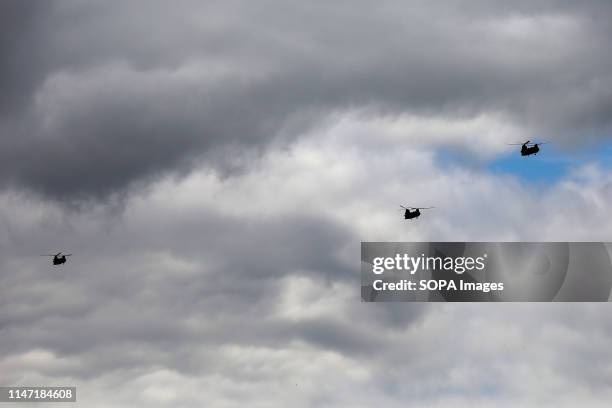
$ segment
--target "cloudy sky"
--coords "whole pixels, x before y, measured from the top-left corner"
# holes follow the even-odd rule
[[[607,1],[341,1],[158,1],[6,0],[0,9],[0,385],[77,385],[79,402],[68,406],[99,407],[529,407],[605,407],[612,398],[612,322],[607,304],[367,304],[359,302],[360,241],[612,241],[612,155],[612,5]],[[528,139],[551,141],[537,157],[521,158],[510,144]],[[417,221],[403,222],[398,205],[436,206]],[[66,266],[54,267],[38,254],[62,251],[75,253]]]

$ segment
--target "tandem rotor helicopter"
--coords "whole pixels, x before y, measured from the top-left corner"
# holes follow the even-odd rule
[[[523,143],[512,143],[507,145],[521,145],[521,155],[524,156],[537,155],[537,154],[540,150],[539,145],[546,144],[550,142],[539,142],[535,143],[528,140],[529,141],[527,141]]]
[[[402,205],[399,206],[403,209],[404,209],[404,219],[411,219],[418,218],[421,214],[420,210],[431,209],[436,207],[406,207]]]
[[[56,254],[50,254],[40,255],[42,256],[46,256],[53,257],[52,261],[53,265],[59,265],[63,264],[67,262],[66,258],[72,255],[73,254],[64,254],[60,252]]]

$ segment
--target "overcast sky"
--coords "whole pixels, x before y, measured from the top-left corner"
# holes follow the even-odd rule
[[[612,5],[607,1],[320,1],[155,1],[7,0],[0,8],[0,385],[78,385],[78,406],[89,407],[493,407],[607,407],[612,399],[612,324],[609,306],[593,304],[368,304],[359,302],[360,241],[612,241],[612,153]],[[511,143],[528,140],[551,141],[537,157],[521,158]],[[403,221],[398,205],[436,206],[414,222]],[[75,254],[65,266],[54,267],[37,255],[61,250]]]

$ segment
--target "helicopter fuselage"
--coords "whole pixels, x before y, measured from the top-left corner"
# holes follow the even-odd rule
[[[53,265],[60,265],[66,263],[66,257],[64,256],[59,256],[61,257],[55,256],[53,259]]]
[[[404,218],[407,219],[411,219],[418,218],[421,214],[420,210],[418,209],[411,211],[407,209],[406,209],[404,214]]]
[[[539,151],[540,150],[538,144],[536,144],[530,147],[526,145],[523,145],[521,149],[521,155],[523,156],[527,156],[535,154],[537,154]]]

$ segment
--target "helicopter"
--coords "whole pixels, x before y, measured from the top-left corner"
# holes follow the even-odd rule
[[[404,219],[411,219],[418,218],[421,214],[420,210],[435,208],[436,207],[406,207],[402,205],[399,206],[404,209]],[[415,210],[413,211],[410,210]]]
[[[528,140],[529,141],[527,141],[523,143],[513,143],[508,145],[521,145],[521,155],[524,156],[537,155],[537,154],[540,150],[539,145],[546,144],[549,142],[544,142],[534,143]]]
[[[55,265],[60,265],[66,263],[67,259],[65,258],[70,256],[73,254],[64,254],[60,252],[56,254],[52,254],[40,255],[43,256],[48,256],[53,257],[52,261],[54,266]]]

